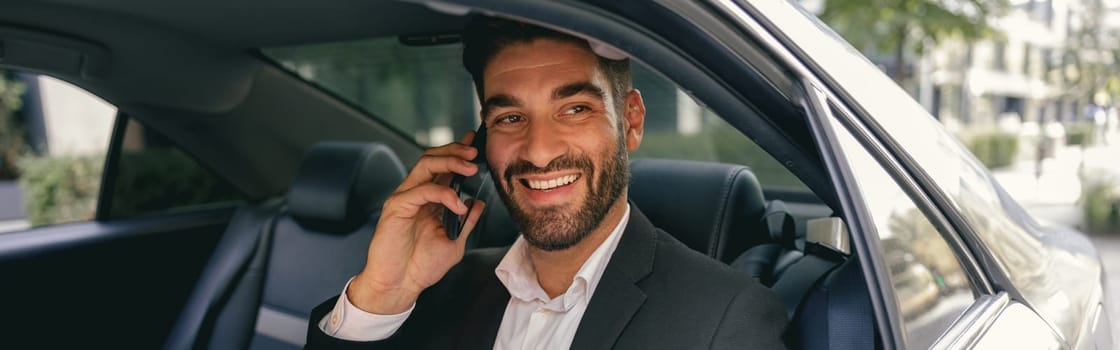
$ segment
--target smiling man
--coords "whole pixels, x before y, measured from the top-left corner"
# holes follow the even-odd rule
[[[633,349],[780,348],[786,313],[778,300],[762,285],[687,247],[655,227],[627,200],[628,154],[641,144],[645,109],[640,93],[631,86],[628,60],[609,50],[595,50],[583,39],[522,23],[479,17],[464,32],[464,64],[473,77],[482,105],[481,118],[489,133],[485,150],[468,147],[475,135],[469,133],[462,142],[429,149],[385,204],[369,249],[366,267],[346,285],[341,296],[314,309],[307,346],[360,348],[575,349],[602,348]],[[484,206],[482,202],[463,203],[447,184],[452,174],[474,175],[480,170],[470,161],[484,151],[496,187],[522,234],[510,248],[482,249],[463,254],[465,242]],[[440,219],[444,207],[467,218],[460,238],[449,240]]]

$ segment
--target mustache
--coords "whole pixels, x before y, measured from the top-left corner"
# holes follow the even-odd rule
[[[590,157],[585,155],[578,155],[566,154],[552,160],[545,167],[537,167],[530,162],[525,160],[516,160],[508,166],[502,175],[507,185],[512,193],[513,187],[512,177],[516,176],[546,173],[569,169],[578,169],[582,170],[589,175],[594,174],[594,166]]]

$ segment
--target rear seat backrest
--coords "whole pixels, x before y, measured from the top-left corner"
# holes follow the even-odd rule
[[[404,167],[389,148],[381,144],[326,142],[314,146],[304,159],[288,197],[288,203],[271,221],[253,227],[231,226],[224,235],[198,285],[211,285],[208,291],[197,287],[166,346],[173,349],[203,348],[216,349],[297,349],[303,345],[310,310],[320,302],[338,293],[347,280],[359,271],[364,264],[368,245],[383,201],[405,177]],[[237,268],[230,268],[229,256],[246,255],[252,257]],[[224,290],[214,292],[211,280],[233,280]]]
[[[723,262],[728,263],[748,248],[768,240],[768,231],[761,219],[766,207],[760,184],[747,166],[716,163],[660,159],[637,159],[632,161],[629,197],[655,226],[662,229],[693,249]]]
[[[329,142],[316,145],[305,158],[288,196],[288,215],[279,216],[275,225],[261,299],[251,348],[258,349],[302,348],[311,310],[322,301],[338,294],[348,279],[358,273],[365,264],[369,243],[383,202],[404,179],[405,169],[394,153],[386,146],[379,144]]]

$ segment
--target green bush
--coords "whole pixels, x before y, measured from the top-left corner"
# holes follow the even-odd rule
[[[0,180],[19,178],[17,159],[27,151],[26,143],[22,126],[14,113],[22,107],[22,96],[26,91],[26,85],[20,82],[6,79],[4,70],[0,70]]]
[[[664,131],[645,131],[640,147],[632,154],[633,158],[647,157],[729,163],[747,165],[761,183],[768,187],[772,186],[799,189],[806,189],[805,185],[785,167],[743,134],[727,125],[717,125],[717,127],[707,129],[695,134],[683,135],[674,130]]]
[[[1086,146],[1092,144],[1094,141],[1093,137],[1094,133],[1094,125],[1090,123],[1077,123],[1069,125],[1066,131],[1066,144],[1071,145]]]
[[[1012,164],[1017,154],[1019,146],[1019,140],[1016,134],[998,132],[990,132],[974,135],[967,144],[968,149],[978,158],[978,160],[990,169],[1005,167]]]
[[[151,150],[125,152],[121,156],[117,170],[109,218],[125,218],[163,210],[202,204],[217,203],[244,199],[240,192],[227,183],[210,174],[192,159],[181,152],[171,149],[155,149]],[[90,220],[95,216],[102,175],[103,156],[90,157],[35,157],[22,159],[20,184],[25,194],[25,210],[31,225],[36,226]]]
[[[109,216],[113,218],[125,218],[172,208],[243,199],[239,192],[226,182],[222,181],[197,164],[193,159],[178,150],[167,148],[125,152],[121,156],[116,175],[116,181]]]
[[[1086,180],[1082,193],[1081,201],[1083,216],[1087,231],[1098,233],[1120,233],[1120,181],[1110,181],[1108,177],[1095,177]]]
[[[55,224],[93,219],[96,211],[96,206],[103,166],[103,156],[90,156],[86,157],[31,157],[21,159],[19,163],[22,175],[19,182],[24,194],[24,202],[27,219],[32,226]]]

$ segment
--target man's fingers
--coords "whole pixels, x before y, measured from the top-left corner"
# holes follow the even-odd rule
[[[468,131],[464,136],[461,142],[461,144],[465,145],[469,145],[472,143],[475,136],[475,131]]]
[[[446,185],[450,182],[451,177],[442,174],[461,174],[465,176],[471,176],[477,172],[477,165],[469,161],[479,156],[479,152],[483,151],[470,146],[475,136],[475,131],[468,131],[464,136],[461,142],[452,143],[426,150],[398,188],[398,192],[418,185],[424,182],[431,182]],[[446,160],[448,158],[462,161]]]
[[[467,204],[471,206],[470,212],[463,225],[462,231],[457,239],[457,243],[464,248],[468,238],[484,212],[486,206],[483,201],[476,199],[471,199]]]
[[[395,214],[407,217],[413,217],[420,213],[422,208],[429,203],[437,203],[442,205],[458,215],[462,215],[466,214],[468,208],[459,198],[457,193],[448,187],[432,183],[426,183],[396,194],[388,199],[386,207],[391,203],[393,207],[400,207],[403,211]]]
[[[431,183],[436,181],[438,176],[442,174],[460,174],[466,176],[471,176],[478,172],[478,166],[463,158],[454,156],[439,156],[424,154],[417,162],[417,163],[398,188],[398,191],[405,190],[426,183]],[[446,180],[440,177],[440,181],[450,181],[450,177],[446,177]]]

